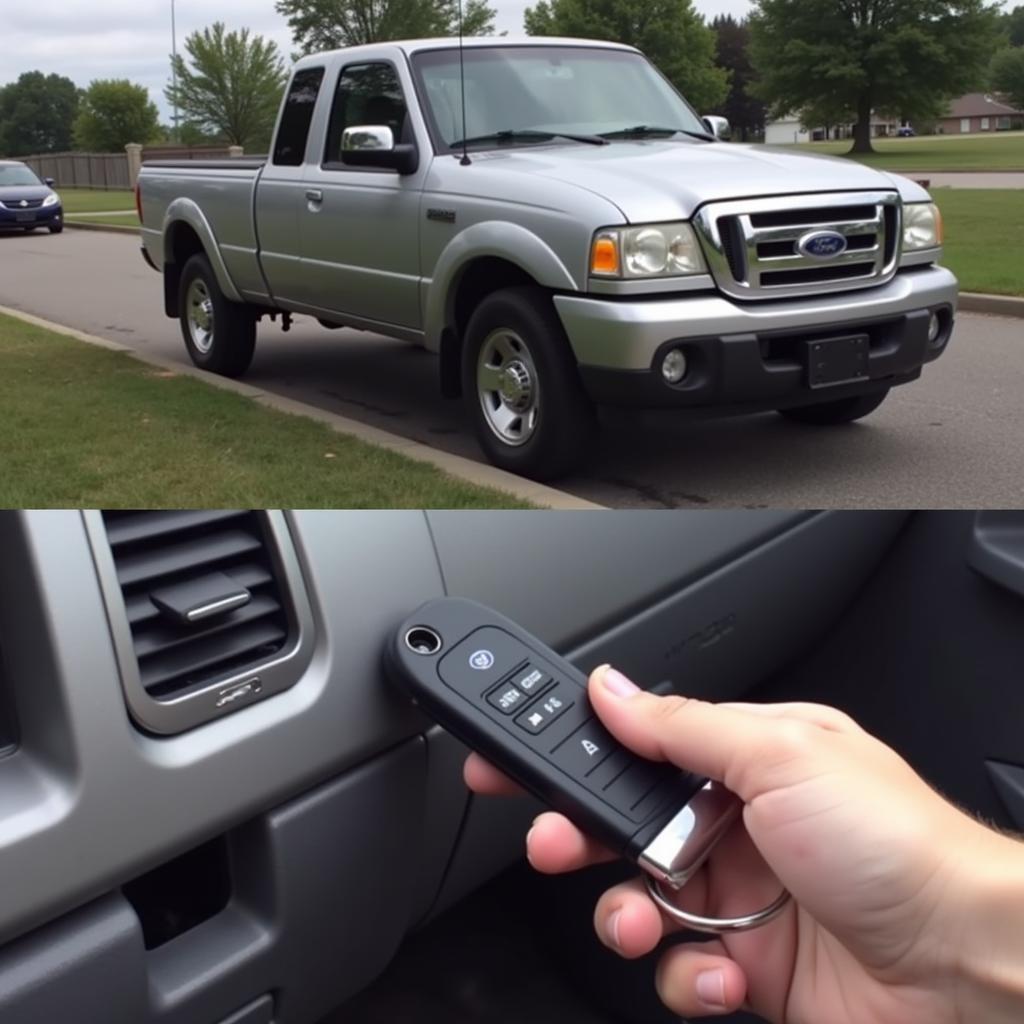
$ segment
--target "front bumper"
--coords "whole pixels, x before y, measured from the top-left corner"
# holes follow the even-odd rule
[[[617,301],[561,295],[554,300],[578,362],[585,387],[596,403],[650,407],[699,408],[743,412],[819,403],[880,390],[917,379],[924,365],[942,355],[951,337],[958,296],[957,279],[945,268],[930,266],[902,271],[886,286],[818,298],[743,305],[714,294],[635,301]],[[862,333],[870,338],[867,380],[825,388],[812,388],[807,353],[808,342]],[[659,372],[664,355],[680,346],[687,355],[690,369],[681,385],[669,385]],[[939,311],[944,327],[935,343],[927,340],[931,312]]]
[[[47,208],[41,207],[27,210],[13,209],[0,206],[0,230],[18,230],[30,227],[48,227],[63,223],[63,211],[61,203]]]

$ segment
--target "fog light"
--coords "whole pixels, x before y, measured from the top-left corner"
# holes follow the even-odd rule
[[[934,344],[939,338],[942,328],[941,319],[937,313],[932,313],[930,320],[928,334],[928,340],[930,344]]]
[[[674,349],[667,354],[662,364],[662,373],[665,380],[672,385],[678,385],[685,377],[688,370],[688,361],[684,352],[680,349]]]

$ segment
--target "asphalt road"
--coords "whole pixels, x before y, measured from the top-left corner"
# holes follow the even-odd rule
[[[694,422],[669,413],[608,412],[588,469],[560,486],[590,500],[617,507],[665,508],[734,507],[1023,507],[1024,496],[1024,320],[963,315],[951,350],[915,384],[896,390],[878,413],[858,426],[822,430],[791,424],[772,414],[720,421]],[[463,455],[481,457],[458,405],[437,397],[435,358],[411,345],[349,331],[327,332],[310,320],[298,319],[290,335],[265,322],[248,380],[261,387]],[[68,230],[62,235],[0,236],[0,303],[176,360],[187,361],[176,323],[163,317],[160,278],[140,260],[137,237]]]

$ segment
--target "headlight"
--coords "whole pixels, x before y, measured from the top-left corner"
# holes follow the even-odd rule
[[[933,203],[912,203],[904,206],[904,228],[903,249],[905,253],[937,248],[943,245],[943,223],[941,213],[937,205]]]
[[[596,237],[593,244],[591,261],[591,275],[602,277],[640,279],[675,277],[704,273],[707,267],[691,225],[685,222],[601,231]]]
[[[55,193],[50,193],[44,200],[42,205],[44,208],[56,205],[60,202],[60,197]]]

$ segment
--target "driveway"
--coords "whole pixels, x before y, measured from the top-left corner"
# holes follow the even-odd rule
[[[669,413],[606,412],[592,462],[585,472],[560,486],[583,497],[610,506],[651,508],[744,507],[1021,507],[1024,501],[1024,325],[1018,320],[964,315],[950,351],[915,384],[896,390],[883,408],[863,424],[832,430],[805,428],[769,414],[722,421],[693,422]],[[481,457],[458,405],[437,397],[435,358],[407,344],[350,331],[329,332],[301,317],[290,334],[264,323],[249,381],[261,387],[472,458]],[[62,235],[0,236],[0,303],[175,360],[187,361],[176,323],[163,317],[161,279],[142,263],[135,236],[69,231]]]

